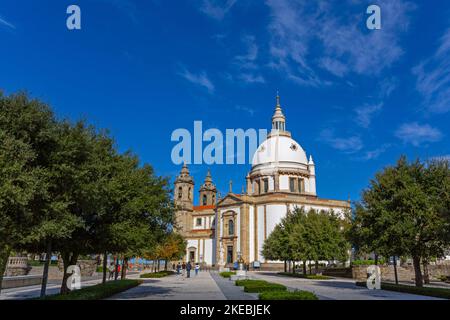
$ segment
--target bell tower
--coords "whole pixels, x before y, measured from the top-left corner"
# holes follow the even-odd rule
[[[184,164],[179,175],[175,181],[174,197],[174,201],[176,213],[176,227],[178,231],[182,234],[185,232],[189,231],[189,223],[188,225],[189,217],[193,210],[194,179],[191,177],[188,168],[186,164]]]
[[[200,197],[199,201],[200,205],[204,206],[205,205],[215,205],[216,203],[216,199],[217,191],[215,186],[212,181],[211,175],[209,169],[207,175],[205,178],[205,180],[199,191],[200,193]]]

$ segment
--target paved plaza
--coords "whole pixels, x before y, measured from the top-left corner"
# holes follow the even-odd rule
[[[256,300],[258,295],[254,293],[245,293],[242,287],[235,286],[234,281],[223,278],[215,271],[202,271],[196,276],[193,271],[190,278],[180,275],[175,275],[154,279],[142,279],[143,283],[139,286],[118,294],[109,298],[109,300]],[[288,287],[288,290],[305,290],[313,292],[322,300],[439,300],[436,298],[416,295],[382,290],[369,290],[365,288],[356,286],[354,280],[341,278],[326,280],[312,280],[282,276],[272,272],[249,272],[249,277],[253,279],[262,279],[270,282],[282,284]],[[26,299],[39,297],[40,285],[20,288],[4,289],[0,296],[0,300]],[[47,289],[47,294],[55,294],[59,292],[60,282],[51,282]],[[82,282],[83,287],[100,283],[100,278]],[[139,274],[131,274],[128,278],[137,279]]]
[[[351,279],[337,278],[326,280],[313,280],[297,278],[282,276],[272,272],[252,272],[251,277],[255,279],[260,279],[275,283],[283,284],[290,290],[304,290],[312,292],[316,294],[320,300],[441,300],[441,299],[430,297],[390,291],[382,290],[372,290],[362,287],[356,286],[355,281]]]
[[[251,295],[243,292],[242,288],[234,285],[234,282],[221,278],[217,273],[213,273],[202,271],[196,276],[193,271],[190,278],[180,275],[174,275],[157,279],[143,279],[144,283],[137,287],[109,298],[115,300],[206,300],[244,300],[257,299],[256,295]]]

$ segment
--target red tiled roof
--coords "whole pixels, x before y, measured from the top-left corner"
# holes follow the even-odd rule
[[[215,209],[215,205],[205,205],[201,206],[195,206],[193,207],[194,211],[199,211],[211,209]]]

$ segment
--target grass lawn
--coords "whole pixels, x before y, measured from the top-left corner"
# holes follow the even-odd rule
[[[125,279],[126,280],[109,281],[104,284],[99,284],[72,291],[67,294],[61,294],[51,295],[39,300],[97,300],[104,299],[116,294],[137,286],[143,282],[141,280],[137,280]]]
[[[230,272],[220,272],[219,275],[225,278],[229,278],[233,275],[236,275],[236,272],[228,271]]]
[[[295,274],[287,272],[279,272],[278,274],[280,275],[292,277],[308,279],[317,280],[327,280],[332,279],[332,277],[321,275],[307,275],[295,273]]]
[[[439,298],[450,299],[450,289],[443,288],[423,287],[419,287],[407,285],[403,285],[401,284],[397,285],[395,284],[382,282],[381,289],[391,291],[427,296],[435,297]],[[366,282],[358,282],[355,284],[362,287],[366,287]]]
[[[159,272],[147,273],[140,275],[140,278],[160,278],[174,274],[174,272],[172,271],[157,271]]]
[[[317,296],[313,293],[308,291],[296,291],[292,292],[286,291],[267,291],[259,294],[259,300],[318,300]]]

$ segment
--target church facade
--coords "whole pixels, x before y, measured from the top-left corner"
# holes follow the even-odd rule
[[[304,150],[292,137],[290,132],[286,130],[286,119],[281,108],[278,95],[272,122],[272,129],[267,138],[257,149],[253,157],[251,170],[246,177],[246,187],[241,194],[234,194],[231,189],[225,197],[218,199],[216,189],[209,171],[199,191],[200,197],[200,206],[193,206],[194,182],[185,164],[175,182],[175,193],[174,198],[177,209],[176,216],[178,229],[188,242],[185,259],[209,265],[226,266],[234,262],[241,256],[246,263],[274,264],[278,262],[266,260],[261,253],[264,241],[285,215],[297,207],[341,213],[350,208],[350,201],[344,201],[318,198],[316,190],[316,175],[315,164],[311,155],[308,158]]]

